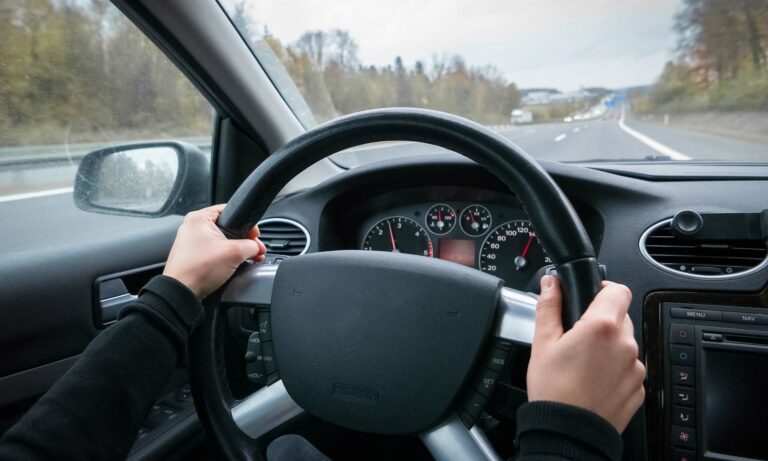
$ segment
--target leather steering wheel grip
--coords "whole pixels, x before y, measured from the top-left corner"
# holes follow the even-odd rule
[[[566,197],[550,176],[534,159],[501,135],[479,124],[460,117],[436,111],[408,108],[392,108],[365,111],[341,117],[312,129],[292,140],[270,156],[252,172],[234,194],[223,211],[217,223],[229,238],[242,238],[259,219],[282,188],[295,176],[316,162],[342,150],[371,142],[394,141],[413,141],[435,145],[454,151],[482,165],[518,195],[536,227],[541,230],[539,237],[545,250],[556,265],[563,289],[563,318],[565,329],[570,328],[579,318],[600,288],[601,279],[593,247],[580,219]]]

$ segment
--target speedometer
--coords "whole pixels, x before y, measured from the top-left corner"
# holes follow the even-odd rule
[[[363,242],[362,249],[372,251],[386,251],[398,253],[405,253],[433,257],[432,243],[425,229],[414,220],[404,217],[397,216],[384,219],[375,224],[366,235]]]
[[[516,220],[507,222],[495,228],[486,238],[481,247],[479,258],[479,269],[502,279],[511,287],[522,287],[526,285],[534,274],[544,265],[551,264],[551,260],[545,253],[529,220]]]

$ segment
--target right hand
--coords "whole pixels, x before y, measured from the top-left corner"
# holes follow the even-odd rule
[[[645,376],[645,367],[638,359],[638,346],[634,336],[633,325],[627,313],[632,295],[626,286],[609,282],[603,282],[602,288],[579,321],[569,331],[564,332],[561,317],[561,292],[558,280],[550,276],[544,276],[541,282],[541,293],[537,306],[535,331],[527,377],[528,396],[530,401],[540,400],[559,402],[585,408],[604,418],[621,434],[646,397],[643,383]]]

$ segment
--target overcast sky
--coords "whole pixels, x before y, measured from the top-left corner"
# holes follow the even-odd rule
[[[556,87],[567,92],[583,86],[604,86],[614,88],[652,83],[659,75],[665,62],[673,56],[676,38],[672,28],[674,15],[680,0],[355,0],[249,0],[249,12],[262,28],[265,24],[272,34],[285,43],[293,42],[306,30],[341,28],[349,31],[358,44],[360,57],[364,64],[388,65],[399,54],[410,67],[418,59],[430,63],[434,54],[462,54],[470,65],[494,64],[510,80],[522,88],[538,86]]]

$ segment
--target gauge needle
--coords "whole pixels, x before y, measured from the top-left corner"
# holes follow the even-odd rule
[[[387,223],[389,231],[392,247],[392,252],[397,252],[396,242],[391,224],[388,220]]]
[[[522,254],[514,259],[514,263],[516,267],[516,270],[524,270],[527,266],[527,261],[526,257],[532,243],[534,236],[530,235]]]

